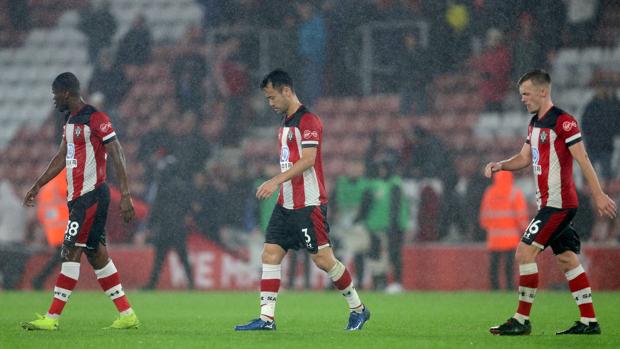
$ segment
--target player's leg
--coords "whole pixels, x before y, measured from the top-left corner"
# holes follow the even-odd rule
[[[331,247],[326,246],[318,250],[316,254],[311,254],[311,258],[317,267],[325,271],[333,282],[336,287],[344,297],[349,307],[350,313],[349,321],[346,330],[361,330],[365,322],[369,320],[370,316],[370,311],[365,307],[358,294],[353,284],[351,275],[347,268],[340,261],[335,258]]]
[[[351,274],[347,269],[334,255],[329,238],[329,226],[327,222],[327,209],[324,205],[315,207],[309,207],[299,211],[296,219],[298,240],[305,245],[306,249],[310,254],[313,261],[316,266],[326,272],[336,287],[343,295],[349,306],[350,312],[350,316],[347,330],[360,330],[364,324],[370,317],[370,312],[363,304],[353,284]]]
[[[537,255],[548,246],[550,241],[568,225],[574,216],[576,210],[572,209],[558,209],[550,207],[544,207],[538,213],[528,226],[517,248],[515,259],[519,266],[519,303],[515,315],[503,324],[490,328],[491,334],[506,335],[521,335],[530,334],[531,330],[531,326],[529,318],[532,305],[537,291],[539,279],[538,271],[536,260]]]
[[[98,248],[94,249],[89,246],[86,251],[87,259],[94,269],[97,280],[105,294],[109,296],[112,301],[119,312],[119,318],[108,328],[119,329],[134,329],[139,327],[139,321],[135,313],[131,307],[125,294],[120,280],[120,276],[113,262],[109,257],[106,247],[103,242],[99,242]]]
[[[243,325],[239,325],[235,327],[235,331],[272,330],[276,330],[275,319],[275,310],[279,288],[281,283],[281,263],[287,252],[290,238],[288,221],[293,211],[285,209],[282,206],[276,205],[273,211],[266,230],[265,241],[261,258],[262,260],[262,275],[260,285],[260,314],[259,318],[252,320],[247,324]]]
[[[80,272],[80,261],[82,250],[88,237],[88,233],[94,217],[94,213],[96,209],[96,200],[94,194],[89,193],[69,203],[69,218],[65,234],[63,245],[60,252],[62,260],[61,271],[56,280],[54,290],[54,296],[50,308],[45,316],[37,315],[39,319],[29,322],[24,322],[21,324],[24,329],[31,330],[54,330],[58,329],[59,323],[59,318],[71,294],[77,283]]]
[[[573,326],[566,330],[556,333],[559,334],[600,334],[601,330],[595,315],[592,299],[592,292],[586,272],[580,262],[578,255],[580,251],[580,242],[579,237],[572,227],[568,226],[550,245],[553,250],[560,268],[567,278],[570,291],[578,306],[580,313],[580,320],[575,322]]]
[[[119,329],[138,328],[139,322],[136,315],[131,307],[123,290],[119,274],[114,263],[109,257],[106,246],[105,226],[110,198],[109,190],[106,184],[103,184],[95,190],[97,201],[95,213],[89,234],[86,242],[85,251],[88,260],[95,272],[98,282],[105,293],[110,297],[120,314],[118,320],[117,318],[109,328]]]
[[[57,330],[59,327],[59,318],[77,283],[80,271],[80,260],[82,248],[74,246],[63,246],[60,253],[62,259],[61,270],[55,283],[53,299],[48,312],[42,316],[37,314],[37,319],[29,322],[22,322],[21,327],[27,330]]]

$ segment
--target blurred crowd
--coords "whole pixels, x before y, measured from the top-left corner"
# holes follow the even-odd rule
[[[141,113],[142,105],[124,106],[124,102],[153,61],[159,43],[153,41],[146,16],[137,15],[128,31],[115,42],[117,23],[107,1],[91,2],[80,11],[80,28],[89,41],[86,50],[95,70],[83,89],[88,100],[109,114],[129,157],[134,194],[149,210],[136,225],[120,233],[110,232],[111,243],[152,243],[156,248],[156,266],[147,288],[154,288],[167,249],[177,249],[188,274],[192,272],[187,257],[186,235],[198,233],[241,259],[248,244],[263,232],[275,200],[257,202],[254,197],[256,185],[279,170],[275,161],[261,162],[246,158],[240,147],[267,132],[272,137],[279,118],[265,111],[257,85],[261,50],[255,36],[233,34],[244,28],[275,31],[278,39],[273,44],[270,63],[292,73],[301,102],[312,107],[324,97],[360,95],[361,27],[375,23],[414,23],[388,32],[378,32],[373,58],[377,64],[387,67],[374,82],[373,92],[400,95],[399,118],[432,117],[436,114],[432,84],[438,76],[468,72],[479,82],[480,112],[501,112],[512,106],[507,100],[519,75],[531,68],[549,68],[559,47],[580,47],[588,45],[607,1],[464,0],[460,1],[381,0],[326,0],[318,1],[246,0],[229,1],[197,0],[205,8],[202,24],[190,27],[168,56],[164,84],[172,89],[173,102],[160,101],[138,121],[130,114]],[[441,241],[457,243],[485,241],[487,232],[479,217],[485,190],[491,183],[482,177],[481,166],[486,159],[473,150],[453,149],[431,131],[416,126],[398,141],[373,132],[364,159],[350,163],[337,178],[332,178],[330,213],[334,243],[354,260],[359,271],[368,268],[374,288],[399,287],[402,244]],[[616,85],[601,78],[595,86],[596,94],[580,119],[589,153],[606,184],[619,175],[612,170],[613,139],[620,134],[616,113],[620,108]],[[0,241],[4,245],[2,256],[27,240],[21,235],[48,229],[42,219],[37,220],[20,212],[20,197],[6,180],[0,184]],[[576,224],[581,234],[590,234],[596,222],[585,191]],[[602,242],[618,242],[620,229],[617,222],[608,222]],[[58,125],[54,145],[59,138],[63,117],[55,115]],[[533,197],[528,195],[528,211],[532,212]],[[418,29],[420,22],[429,28],[426,34]],[[522,146],[515,142],[515,152]]]

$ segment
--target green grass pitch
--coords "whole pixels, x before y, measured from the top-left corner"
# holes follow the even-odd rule
[[[101,292],[86,292],[78,290],[73,294],[61,320],[59,332],[26,332],[19,327],[19,321],[34,319],[34,312],[46,312],[52,292],[0,292],[0,348],[52,348],[56,349],[79,348],[283,348],[306,348],[321,349],[344,348],[546,348],[620,348],[620,293],[595,292],[594,297],[595,305],[603,332],[602,336],[556,336],[554,331],[568,328],[578,317],[577,308],[568,292],[539,291],[532,313],[533,334],[526,337],[496,337],[488,333],[488,328],[506,319],[513,314],[516,307],[516,295],[512,292],[481,293],[477,292],[444,293],[436,292],[419,292],[396,295],[360,292],[372,312],[372,317],[362,331],[350,333],[343,331],[348,316],[345,302],[337,292],[282,292],[277,302],[277,332],[234,332],[233,327],[257,316],[257,292],[128,292],[129,298],[143,325],[139,330],[113,331],[100,329],[109,325],[116,315],[113,305]]]

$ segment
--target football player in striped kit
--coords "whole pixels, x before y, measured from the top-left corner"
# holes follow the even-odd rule
[[[281,70],[274,70],[263,79],[261,87],[272,109],[283,117],[278,135],[281,173],[266,181],[258,187],[256,196],[260,201],[269,198],[280,188],[279,197],[268,224],[262,256],[262,276],[260,286],[260,316],[247,324],[234,327],[236,331],[276,330],[275,309],[281,278],[281,263],[289,249],[306,249],[316,266],[325,271],[348,303],[349,320],[345,330],[361,330],[364,324],[370,317],[370,312],[361,301],[353,284],[351,275],[348,270],[334,255],[329,237],[329,226],[327,222],[327,196],[324,183],[321,151],[323,138],[323,128],[320,118],[302,105],[294,91],[292,80],[288,74]]]
[[[80,273],[80,260],[83,252],[93,268],[100,286],[113,302],[119,312],[119,316],[109,328],[116,329],[138,328],[139,320],[131,307],[123,290],[118,272],[113,262],[108,255],[105,236],[105,226],[110,198],[110,193],[106,181],[106,163],[107,155],[111,156],[119,183],[121,194],[120,208],[123,219],[128,223],[135,215],[128,184],[124,154],[108,115],[85,103],[80,95],[80,83],[76,76],[68,71],[57,76],[52,85],[55,106],[58,111],[68,113],[68,117],[59,149],[44,172],[37,180],[25,196],[24,206],[33,206],[39,190],[66,167],[67,172],[69,219],[62,248],[62,262],[61,271],[55,284],[52,303],[47,313],[30,322],[22,322],[22,328],[29,330],[57,330],[59,326],[59,318],[78,280]]]
[[[490,333],[498,335],[526,335],[531,333],[530,312],[536,294],[539,281],[536,257],[547,247],[551,247],[560,268],[567,278],[569,288],[579,308],[580,318],[572,327],[556,334],[600,334],[601,330],[595,315],[592,299],[592,293],[586,273],[579,260],[580,240],[571,223],[578,206],[577,195],[573,178],[573,160],[576,160],[589,186],[599,214],[614,218],[617,210],[616,204],[602,189],[583,144],[579,127],[575,118],[554,105],[551,99],[551,77],[543,70],[533,70],[522,76],[518,83],[521,100],[533,115],[528,128],[528,136],[520,152],[507,160],[487,164],[484,170],[486,176],[490,178],[496,171],[516,171],[532,165],[536,187],[537,203],[539,211],[526,229],[517,248],[516,259],[519,266],[519,303],[516,313],[503,324],[491,328]]]

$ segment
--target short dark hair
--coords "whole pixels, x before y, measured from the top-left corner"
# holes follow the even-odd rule
[[[544,70],[540,69],[536,69],[528,72],[523,75],[518,81],[518,86],[520,86],[527,81],[531,80],[533,84],[538,85],[544,84],[549,85],[551,84],[551,78],[549,74]]]
[[[272,87],[280,91],[284,86],[288,86],[292,90],[294,91],[293,83],[292,79],[288,73],[281,69],[276,69],[271,72],[264,77],[260,85],[261,90],[262,89],[266,88],[269,83],[271,83]]]
[[[74,95],[79,95],[80,91],[80,83],[77,77],[73,73],[69,72],[64,72],[57,76],[54,80],[52,84],[52,88],[58,91],[63,92],[68,92]]]

